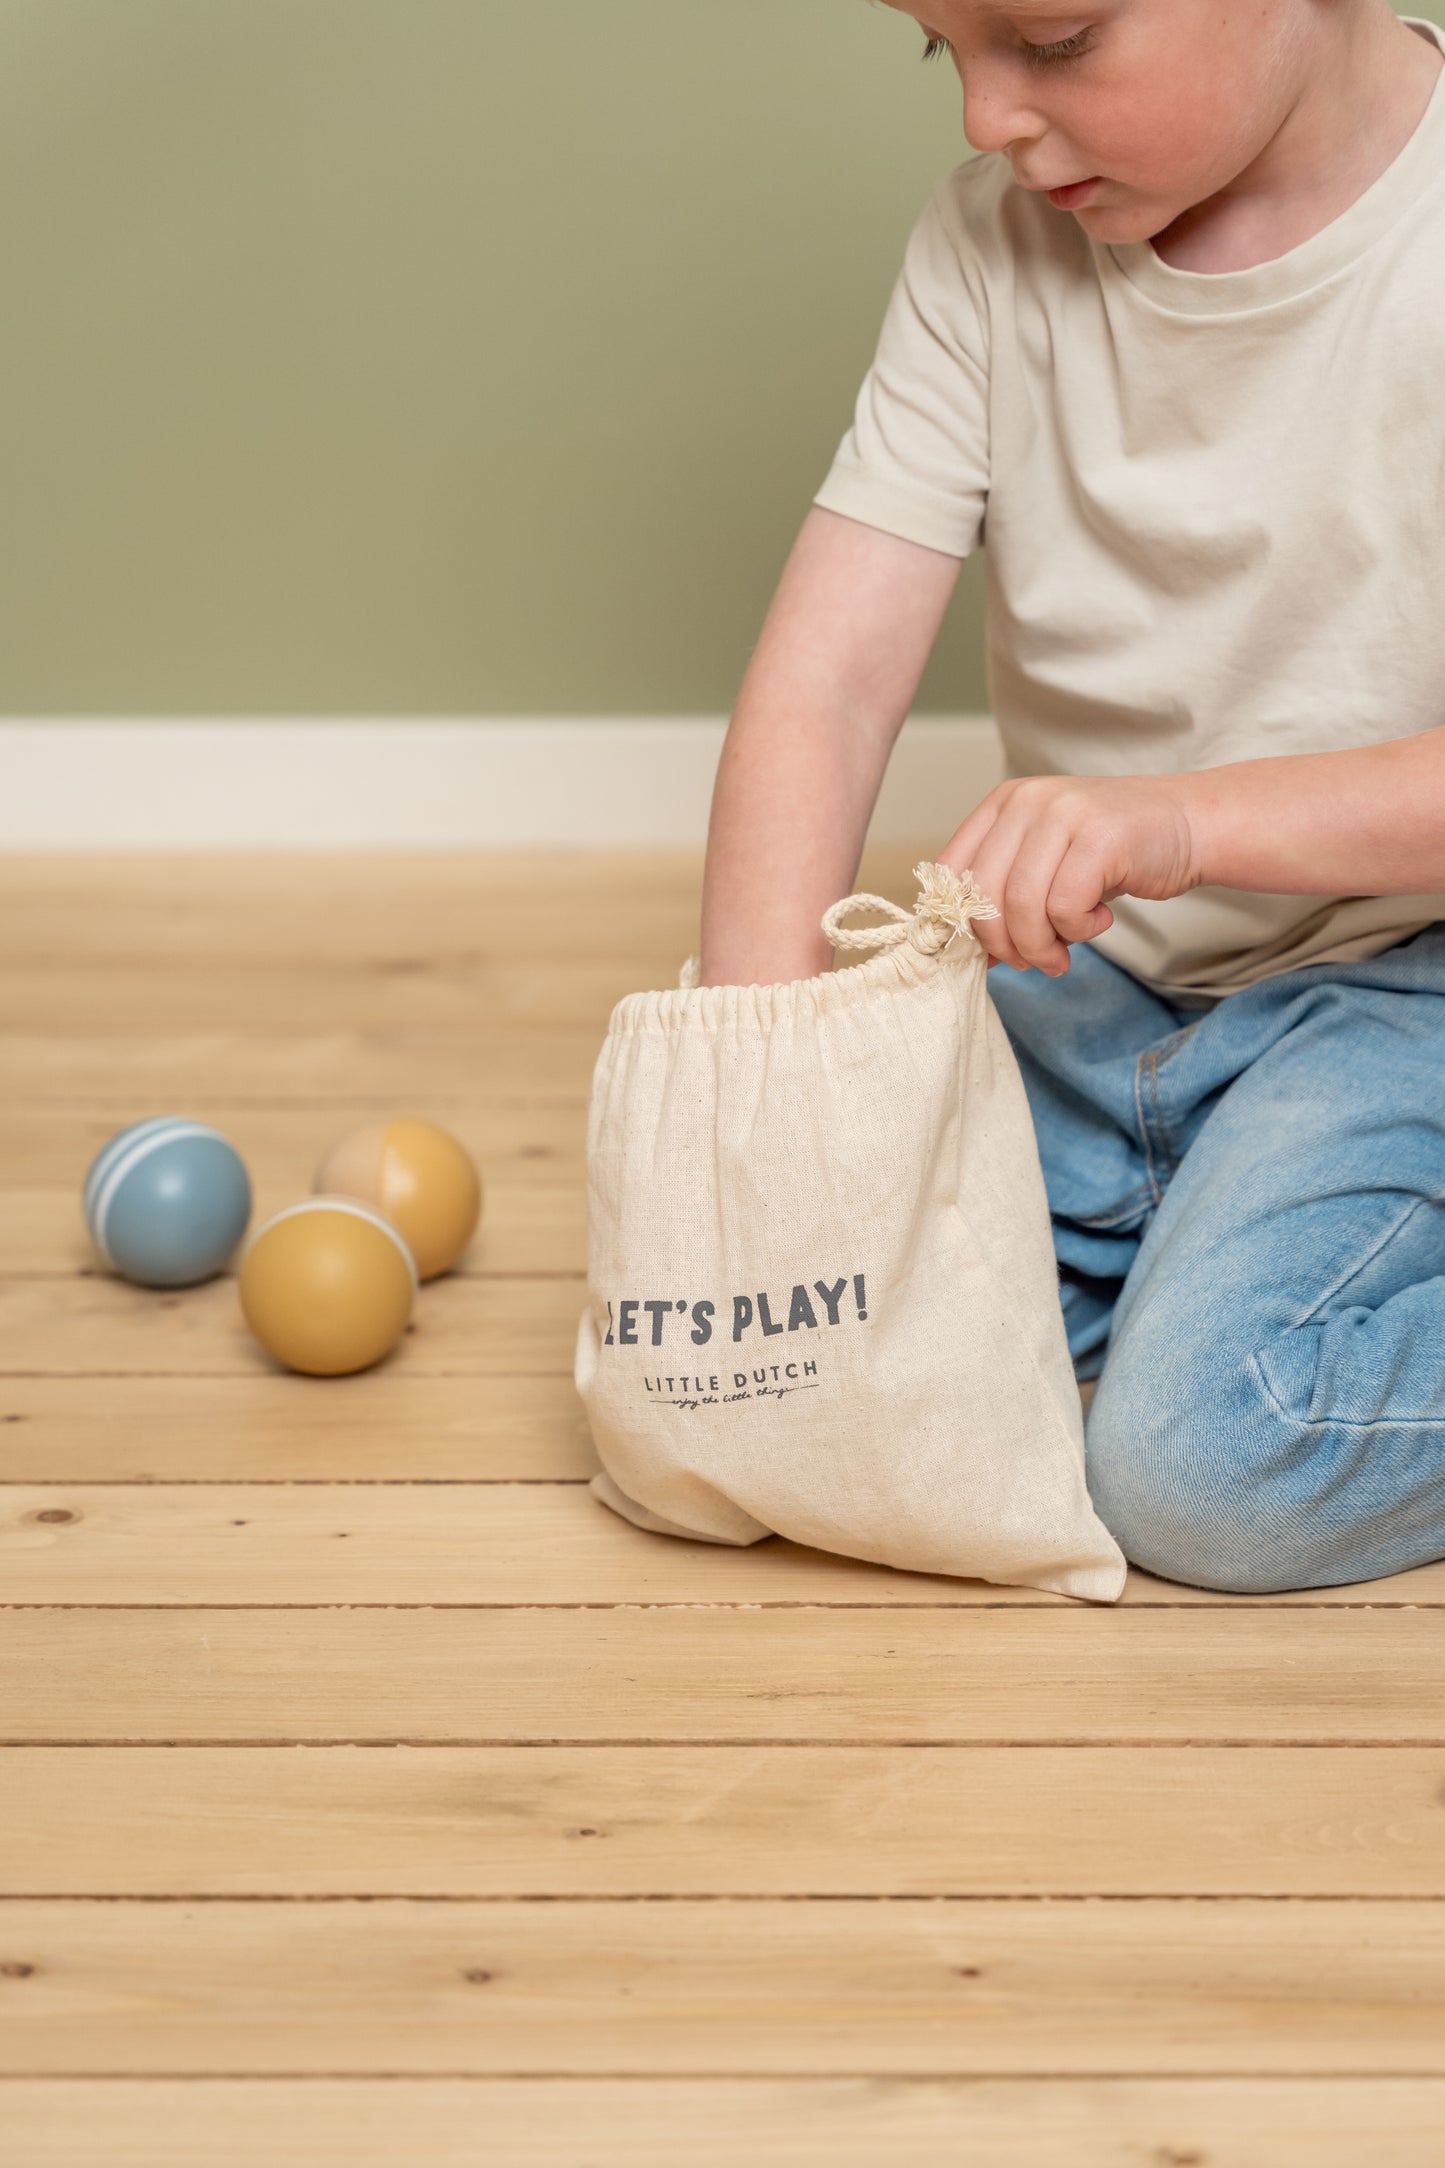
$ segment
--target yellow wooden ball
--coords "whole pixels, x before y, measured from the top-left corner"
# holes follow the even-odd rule
[[[350,1197],[325,1196],[309,1198],[278,1213],[259,1229],[245,1251],[239,1270],[240,1304],[249,1327],[269,1353],[290,1369],[317,1376],[341,1375],[365,1369],[382,1359],[399,1341],[411,1317],[417,1284],[414,1261],[399,1233],[380,1213]]]
[[[462,1254],[478,1223],[482,1201],[482,1182],[470,1156],[454,1136],[433,1124],[410,1118],[399,1118],[357,1129],[336,1143],[320,1163],[313,1186],[315,1192],[353,1196],[375,1206],[399,1229],[413,1255],[420,1281],[430,1280],[451,1267]]]

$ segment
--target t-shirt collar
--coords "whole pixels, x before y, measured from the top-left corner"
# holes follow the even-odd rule
[[[1149,240],[1119,244],[1093,244],[1097,255],[1114,263],[1133,285],[1169,311],[1191,314],[1233,313],[1268,306],[1306,292],[1354,261],[1429,185],[1445,183],[1445,70],[1443,66],[1420,122],[1391,163],[1358,198],[1324,228],[1279,257],[1248,268],[1215,273],[1181,269],[1163,262]],[[1445,49],[1445,30],[1426,20],[1406,16],[1401,19]]]

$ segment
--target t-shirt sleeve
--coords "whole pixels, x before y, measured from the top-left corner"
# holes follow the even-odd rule
[[[970,555],[980,541],[988,487],[988,366],[986,321],[964,263],[968,240],[959,217],[957,175],[935,189],[909,237],[903,263],[885,313],[874,359],[858,394],[854,419],[814,500],[815,504],[960,558]]]

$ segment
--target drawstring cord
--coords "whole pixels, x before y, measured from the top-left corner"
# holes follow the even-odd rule
[[[835,949],[875,950],[892,947],[906,939],[923,954],[938,954],[975,919],[999,917],[996,907],[979,891],[969,870],[959,876],[940,862],[921,862],[911,870],[920,887],[919,901],[911,913],[886,898],[861,891],[829,907],[820,924]],[[843,917],[855,909],[867,906],[886,912],[892,924],[849,930],[840,925]]]
[[[910,912],[889,899],[867,892],[858,892],[830,906],[820,923],[834,949],[883,950],[907,940],[924,955],[937,955],[975,919],[998,918],[997,907],[979,891],[969,870],[958,876],[942,863],[924,861],[911,870],[920,887],[919,901]],[[867,906],[887,913],[890,924],[849,930],[840,923],[847,914]],[[678,986],[683,990],[696,988],[700,970],[700,957],[691,954],[682,968]]]

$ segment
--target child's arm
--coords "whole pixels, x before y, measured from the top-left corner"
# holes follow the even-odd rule
[[[1365,895],[1410,894],[1445,891],[1445,727],[1340,752],[1255,759],[1178,778],[1192,832],[1199,882],[1275,893]]]
[[[976,922],[975,930],[995,960],[1056,975],[1069,968],[1065,943],[1092,938],[1112,923],[1107,900],[1122,893],[1161,901],[1203,884],[1279,894],[1407,895],[1445,891],[1445,727],[1411,737],[1344,751],[1271,757],[1173,775],[1108,777],[1037,777],[1007,782],[988,795],[956,831],[938,858],[960,872],[967,867],[1001,912],[997,920]]]
[[[826,971],[832,956],[819,920],[853,886],[868,824],[892,747],[907,714],[958,576],[961,560],[814,505],[802,524],[748,667],[720,757],[713,793],[702,902],[699,984],[777,983]]]

